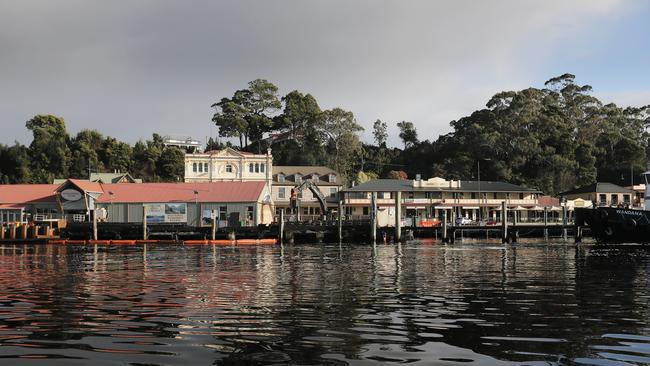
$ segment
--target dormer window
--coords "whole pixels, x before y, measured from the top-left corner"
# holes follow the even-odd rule
[[[313,174],[311,179],[315,182],[318,182],[319,180],[319,175],[317,174]]]
[[[335,183],[336,181],[336,175],[334,174],[329,174],[329,182],[331,183]]]
[[[278,174],[277,177],[278,182],[283,183],[285,182],[285,175],[283,174]]]
[[[295,182],[298,183],[302,183],[302,176],[299,174],[295,174]]]
[[[232,165],[228,164],[225,167],[225,171],[228,173],[232,173],[233,169]]]

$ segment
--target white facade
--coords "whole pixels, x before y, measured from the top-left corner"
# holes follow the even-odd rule
[[[266,154],[255,154],[237,151],[231,148],[227,148],[223,150],[200,153],[190,153],[185,155],[185,182],[207,182],[230,181],[265,181],[270,188],[272,177],[272,158],[270,149]]]

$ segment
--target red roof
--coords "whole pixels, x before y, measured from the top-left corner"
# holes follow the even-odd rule
[[[559,206],[561,201],[557,198],[549,196],[540,196],[538,199],[538,204],[541,206]]]
[[[15,185],[0,185],[0,204],[10,206],[13,204],[19,204],[19,205],[31,202],[56,201],[55,192],[59,185],[51,184],[19,184]]]
[[[102,184],[103,193],[96,202],[103,203],[140,203],[144,202],[153,203],[176,202],[217,202],[255,202],[259,200],[266,182],[213,182],[211,183],[149,183],[127,184]],[[195,195],[195,191],[199,193]]]
[[[100,183],[96,182],[91,182],[87,180],[72,179],[68,179],[68,181],[82,190],[88,192],[103,192],[102,188]],[[64,183],[59,187],[63,187],[66,183]]]

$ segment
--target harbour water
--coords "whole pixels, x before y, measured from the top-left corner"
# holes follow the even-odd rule
[[[561,243],[506,244],[467,242],[454,244],[352,245],[320,245],[241,247],[155,245],[123,247],[5,245],[0,247],[0,365],[362,365],[385,364],[440,365],[650,365],[650,249],[635,245],[605,248]]]

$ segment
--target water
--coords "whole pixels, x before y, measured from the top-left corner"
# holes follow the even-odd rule
[[[650,365],[649,288],[650,250],[635,246],[608,249],[564,244],[528,244],[506,245],[468,243],[449,246],[438,244],[359,246],[212,247],[154,246],[141,247],[5,246],[0,247],[0,365],[335,365],[409,364],[425,365]]]

